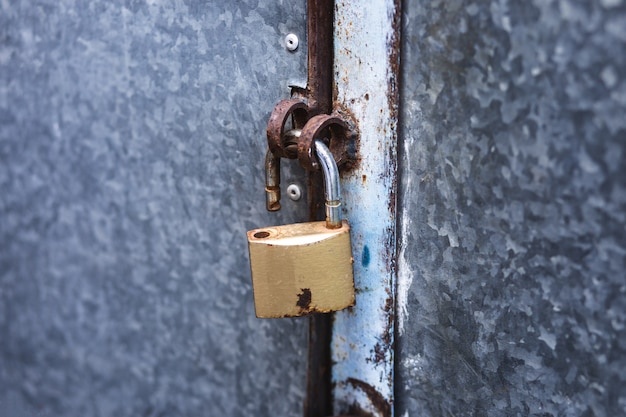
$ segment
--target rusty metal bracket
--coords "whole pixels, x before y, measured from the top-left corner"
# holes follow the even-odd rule
[[[332,112],[333,60],[333,42],[334,0],[307,0],[307,21],[308,77],[306,90],[298,90],[293,98],[280,101],[273,110],[267,125],[267,137],[269,149],[275,157],[293,159],[298,158],[301,166],[307,170],[317,170],[319,166],[311,149],[314,139],[326,139],[337,164],[340,167],[356,157],[356,141],[357,133],[355,121],[349,120],[339,111]],[[299,139],[285,136],[288,131],[285,126],[291,116],[293,129],[301,129],[315,135],[303,135]],[[297,155],[294,146],[289,146],[289,141],[293,143],[297,142]],[[309,118],[315,124],[306,129]],[[324,116],[324,120],[314,118]],[[319,127],[319,122],[325,126]]]
[[[358,134],[355,121],[343,114],[338,110],[330,114],[319,114],[308,119],[311,113],[306,101],[298,98],[281,100],[275,107],[271,114],[267,127],[267,137],[269,149],[274,156],[278,158],[298,159],[303,168],[310,171],[319,170],[319,165],[311,148],[315,139],[321,139],[328,145],[339,168],[340,167],[356,159],[356,141]],[[287,130],[286,125],[291,117],[292,123],[292,129]]]
[[[295,159],[297,156],[295,152],[289,152],[286,145],[285,126],[291,116],[294,129],[301,129],[308,118],[308,104],[303,100],[295,98],[283,100],[278,103],[273,110],[270,116],[267,127],[267,134],[268,146],[273,155],[279,158],[284,158]]]
[[[322,114],[313,117],[305,124],[298,142],[298,160],[303,168],[309,170],[316,170],[320,168],[312,149],[313,144],[316,139],[320,139],[329,144],[329,147],[338,166],[345,162],[346,156],[345,148],[347,144],[346,136],[348,132],[348,123],[338,116]]]

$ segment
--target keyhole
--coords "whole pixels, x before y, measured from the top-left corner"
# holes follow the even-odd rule
[[[270,236],[270,233],[266,231],[258,231],[260,232],[256,232],[253,236],[256,238],[263,239],[261,238],[266,238]]]

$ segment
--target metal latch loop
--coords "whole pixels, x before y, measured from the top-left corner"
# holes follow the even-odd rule
[[[285,142],[286,137],[285,132],[285,126],[290,117],[292,117],[293,129],[301,129],[306,123],[308,115],[308,106],[306,102],[300,99],[287,99],[279,102],[273,110],[270,116],[267,127],[267,137],[269,149],[276,157],[281,158],[296,159],[297,155],[293,152],[288,152]]]
[[[313,144],[316,139],[324,139],[327,143],[337,165],[341,165],[345,157],[345,147],[347,143],[346,137],[348,133],[348,124],[340,117],[333,115],[320,114],[309,119],[302,130],[298,143],[298,159],[302,167],[307,170],[315,170],[319,169],[319,164],[313,152]]]

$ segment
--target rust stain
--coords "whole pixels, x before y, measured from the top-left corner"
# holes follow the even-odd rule
[[[343,143],[340,149],[343,154],[342,158],[338,163],[341,172],[350,172],[358,168],[361,159],[359,154],[360,144],[360,131],[355,116],[347,107],[335,102],[334,105],[333,115],[340,117],[348,125],[343,138],[339,138]]]
[[[347,383],[351,384],[353,387],[358,388],[364,392],[381,417],[391,417],[391,410],[392,406],[391,402],[387,401],[382,394],[378,392],[375,388],[363,381],[353,378],[348,378]],[[349,414],[357,416],[370,416],[372,413],[367,413],[362,410],[355,404],[349,409]]]
[[[375,345],[372,354],[372,359],[367,360],[379,364],[386,364],[386,352],[392,352],[394,347],[393,332],[393,328],[395,317],[395,309],[394,298],[391,289],[387,288],[386,290],[388,297],[385,302],[385,304],[382,308],[385,313],[386,322],[384,330],[381,336],[380,342]]]
[[[307,0],[308,71],[308,80],[307,85],[310,91],[309,102],[311,116],[322,113],[329,113],[331,109],[332,98],[333,60],[333,38],[334,34],[333,25],[333,0]]]
[[[401,0],[394,0],[395,9],[392,19],[392,35],[388,41],[389,60],[388,89],[387,93],[389,100],[390,113],[395,120],[398,121],[399,95],[398,80],[400,76],[400,61],[401,31]]]
[[[392,329],[394,324],[395,316],[394,306],[395,308],[394,298],[389,289],[387,291],[389,295],[386,301],[384,309],[386,313],[387,322],[385,328],[384,334],[382,336],[382,340],[385,345],[386,349],[391,350],[394,348]]]
[[[300,308],[299,315],[303,315],[326,314],[331,312],[335,310],[325,308],[321,308],[321,309],[314,305],[311,305],[312,301],[312,291],[308,288],[301,288],[302,293],[298,294],[297,293],[298,299],[295,305]],[[284,317],[295,317],[292,314],[283,316]]]
[[[399,93],[400,65],[401,27],[401,0],[394,0],[394,13],[392,17],[392,34],[388,40],[387,46],[389,63],[388,84],[387,94],[391,119],[389,125],[391,132],[395,140],[394,145],[388,148],[387,160],[390,161],[387,171],[387,177],[391,179],[389,202],[389,213],[395,216],[396,211],[397,189],[397,154],[399,107],[400,98]],[[388,272],[395,276],[396,267],[395,250],[395,241],[396,237],[394,228],[390,227],[387,233],[388,239],[385,245]],[[388,290],[389,295],[384,309],[393,320],[394,302],[392,291]]]
[[[379,343],[377,343],[374,348],[374,360],[377,364],[378,363],[384,362],[385,358],[385,347],[384,347]]]
[[[308,310],[310,306],[312,298],[311,290],[307,288],[303,288],[301,289],[302,293],[298,294],[298,300],[296,303],[297,306],[304,310]]]

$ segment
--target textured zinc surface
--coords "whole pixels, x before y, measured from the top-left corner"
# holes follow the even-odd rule
[[[211,1],[142,2],[136,1],[0,1],[0,416],[284,416],[301,414],[306,376],[306,320],[260,320],[255,318],[246,246],[246,229],[306,219],[307,208],[285,199],[282,213],[266,213],[262,182],[266,121],[276,101],[289,96],[288,84],[306,80],[306,47],[288,53],[281,42],[288,32],[296,32],[305,46],[305,2]]]
[[[401,168],[401,248],[399,264],[397,416],[626,416],[626,2],[621,0],[585,1],[408,1],[403,12],[403,86]]]

